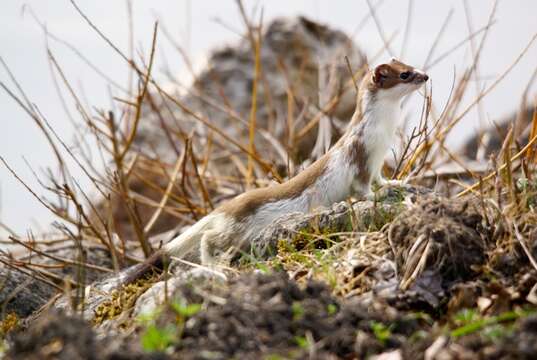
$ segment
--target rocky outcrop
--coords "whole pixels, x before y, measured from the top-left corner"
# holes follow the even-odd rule
[[[42,282],[27,274],[14,269],[4,267],[0,267],[0,280],[2,283],[2,287],[0,291],[0,303],[4,306],[5,314],[14,313],[19,317],[27,317],[44,304],[55,294],[56,290],[54,287]]]
[[[46,247],[40,247],[40,250],[49,255],[45,256],[35,253],[20,256],[12,263],[16,266],[10,267],[4,266],[0,268],[0,303],[3,307],[3,312],[7,314],[13,313],[22,318],[31,314],[49,301],[63,286],[61,281],[69,279],[82,284],[90,284],[108,275],[112,270],[112,263],[108,251],[90,244],[84,243],[85,251],[84,262],[91,267],[81,267],[74,264],[67,264],[64,259],[71,262],[76,262],[80,260],[78,246],[70,245]],[[38,271],[34,273],[24,267],[19,270],[18,262],[35,264],[27,268],[44,269],[57,279],[54,280],[46,276],[40,276]],[[55,281],[60,285],[54,286]]]

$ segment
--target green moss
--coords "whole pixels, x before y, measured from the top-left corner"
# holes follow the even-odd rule
[[[352,232],[352,224],[349,222],[340,227],[330,227],[319,229],[312,226],[301,230],[289,240],[280,240],[278,243],[278,254],[285,252],[287,253],[305,250],[310,251],[324,249],[328,249],[336,243],[340,241],[340,236],[332,234],[343,232]]]
[[[375,321],[371,321],[370,323],[370,327],[377,340],[384,346],[392,336],[392,329],[393,325],[387,326],[384,324],[380,322]]]
[[[328,315],[333,315],[337,313],[338,312],[338,308],[337,305],[333,304],[328,304],[327,307],[327,311]]]
[[[102,324],[105,320],[114,319],[125,311],[132,309],[138,297],[146,291],[155,281],[155,276],[153,275],[147,278],[142,278],[117,290],[113,290],[110,295],[110,299],[101,303],[96,309],[93,321],[94,325]]]
[[[301,303],[296,301],[292,303],[292,307],[293,319],[295,321],[300,319],[303,317],[304,313],[304,308],[303,308]]]
[[[18,316],[13,312],[9,312],[0,322],[0,338],[4,338],[6,334],[10,332],[12,330],[18,327],[20,320]]]

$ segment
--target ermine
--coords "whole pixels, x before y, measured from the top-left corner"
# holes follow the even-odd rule
[[[347,199],[351,195],[361,198],[372,196],[371,183],[376,180],[381,185],[387,183],[381,174],[385,158],[395,141],[402,98],[418,89],[428,80],[428,76],[423,72],[393,58],[389,63],[379,65],[373,70],[368,71],[361,83],[358,91],[356,109],[345,133],[327,153],[297,175],[284,183],[245,192],[224,203],[193,225],[189,229],[166,244],[143,263],[126,271],[125,282],[132,282],[154,267],[160,267],[172,257],[187,258],[208,266],[215,265],[224,254],[229,256],[232,252],[249,250],[251,241],[276,219],[294,212],[308,212],[317,207],[327,207],[333,204]]]

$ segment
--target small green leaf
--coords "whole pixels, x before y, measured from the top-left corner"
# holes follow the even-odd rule
[[[148,352],[163,351],[167,348],[173,343],[176,338],[176,328],[170,325],[164,328],[158,328],[154,325],[149,325],[146,329],[141,338],[141,341],[143,349]]]
[[[262,273],[266,274],[270,274],[270,268],[264,263],[260,262],[256,262],[256,268],[262,272]]]
[[[293,320],[298,320],[303,317],[304,311],[304,310],[302,306],[299,302],[293,302],[292,306]]]
[[[527,316],[530,312],[521,311],[521,312],[512,311],[508,311],[497,316],[493,316],[486,318],[481,318],[478,316],[474,316],[477,320],[470,322],[466,322],[465,325],[459,327],[450,332],[451,337],[459,337],[468,335],[476,332],[492,325],[505,322],[511,322],[519,318]]]
[[[171,303],[171,306],[174,311],[179,315],[187,318],[193,316],[198,313],[201,309],[202,304],[193,303],[195,304],[185,304],[185,303],[181,301],[182,302],[175,302]]]
[[[389,327],[380,322],[375,321],[371,321],[370,326],[374,334],[377,339],[381,344],[385,345],[388,340],[390,339],[391,335],[391,326]]]
[[[303,349],[307,349],[309,347],[309,343],[307,339],[305,337],[301,336],[296,336],[295,335],[294,340],[299,347]]]
[[[484,319],[480,319],[474,322],[470,323],[469,323],[456,329],[451,332],[451,337],[459,337],[468,335],[473,333],[481,329],[486,326],[489,322],[488,320]]]
[[[136,320],[139,324],[143,325],[147,325],[152,322],[158,317],[161,312],[160,309],[159,309],[152,311],[143,313],[138,316],[137,316]]]
[[[476,322],[480,317],[476,310],[472,309],[463,309],[457,313],[454,317],[454,319],[458,324],[462,325],[466,325],[473,322]]]
[[[334,304],[328,304],[327,309],[328,315],[332,315],[336,313],[338,310],[337,306]]]

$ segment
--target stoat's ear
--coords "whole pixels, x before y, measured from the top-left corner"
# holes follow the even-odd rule
[[[389,66],[386,64],[381,64],[374,69],[373,74],[373,82],[377,84],[381,84],[383,80],[384,80],[388,77],[389,71]]]

